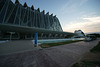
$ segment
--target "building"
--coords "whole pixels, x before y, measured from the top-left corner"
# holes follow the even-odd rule
[[[78,34],[72,37],[74,38],[85,38],[85,35],[83,31],[81,30],[75,30],[75,32],[73,33]]]
[[[62,28],[58,19],[55,14],[55,16],[54,17],[52,13],[50,16],[48,11],[45,15],[45,11],[44,9],[41,13],[39,7],[38,9],[34,9],[34,8],[33,4],[32,7],[28,7],[25,1],[24,5],[21,5],[18,0],[16,0],[16,2],[14,3],[10,0],[0,0],[0,39],[9,39],[11,37],[13,39],[33,39],[34,37],[34,33],[38,33],[38,37],[39,39],[52,38],[65,38],[66,36],[70,36],[74,35],[73,33],[65,32],[63,32]]]

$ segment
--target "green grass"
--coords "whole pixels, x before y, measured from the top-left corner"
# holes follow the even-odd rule
[[[100,53],[100,40],[99,43],[89,51],[92,52],[95,54],[94,56],[95,57],[89,58],[91,60],[86,59],[83,61],[79,61],[79,62],[72,65],[71,67],[94,67],[99,66],[100,67],[100,62],[99,58],[96,58],[95,56],[96,55],[99,56],[100,54],[97,53]],[[92,60],[95,59],[96,59],[96,60]],[[91,55],[90,54],[90,56],[91,56]],[[97,60],[97,59],[98,59],[99,60]]]
[[[79,40],[75,41],[68,41],[55,43],[46,43],[40,44],[40,47],[45,48],[56,46],[67,44],[78,42],[82,41],[83,40]]]
[[[90,65],[100,65],[100,61],[82,61],[84,64],[89,66]]]
[[[79,64],[80,63],[76,63],[71,66],[72,67],[80,67]]]
[[[72,67],[96,67],[97,65],[100,66],[100,62],[98,61],[81,61],[81,63],[76,63],[71,66]]]
[[[100,52],[100,40],[99,43],[94,47],[89,51],[91,52]]]

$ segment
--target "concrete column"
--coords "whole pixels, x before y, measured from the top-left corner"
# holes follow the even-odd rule
[[[64,39],[66,36],[68,35],[64,35]]]
[[[37,23],[38,25],[37,18],[37,12],[36,9],[34,13],[35,17],[34,23],[35,27],[38,27]]]
[[[18,35],[18,39],[20,39],[20,35],[21,34],[17,33]]]
[[[31,34],[31,39],[33,39],[33,34]]]
[[[21,21],[20,17],[21,19],[21,10],[22,10],[20,5],[20,10],[19,21],[19,27],[21,24],[20,20]]]
[[[48,25],[47,29],[50,29],[50,22],[49,17],[49,13],[48,11],[46,15],[47,17],[47,25]]]
[[[46,34],[45,37],[44,35],[45,39],[47,38]]]
[[[33,24],[32,21],[32,12],[30,8],[30,20],[29,21],[31,25],[30,24],[31,28]]]
[[[55,39],[58,35],[59,34],[55,34]]]
[[[17,6],[15,17],[13,25],[14,24],[16,23],[16,20],[20,20],[16,18],[20,16],[17,16],[20,14],[18,13],[20,6],[19,8],[19,4],[15,6]]]
[[[45,28],[46,24],[45,26],[45,10],[44,10],[40,13],[41,15],[40,14],[41,18],[41,22],[42,28]]]
[[[47,16],[45,14],[44,18],[45,16],[44,22],[45,20],[45,29],[47,29]]]
[[[44,28],[45,27],[44,22],[44,13],[42,11],[40,15],[41,19],[41,28]]]
[[[62,34],[60,34],[60,37],[62,37]]]
[[[25,35],[25,39],[27,39],[27,35]]]
[[[55,26],[53,15],[51,19],[52,19],[52,25],[53,31],[55,31],[55,27],[54,24]]]
[[[51,38],[51,35],[53,34],[49,34],[49,38]]]
[[[51,17],[53,16],[49,16],[50,26],[50,30],[53,30],[53,25],[52,27],[53,23],[52,18]]]
[[[57,17],[56,18],[57,22],[59,31],[63,31],[59,21]]]
[[[38,28],[41,28],[42,23],[41,25],[40,21],[40,14],[41,13],[37,12],[37,22]]]
[[[29,8],[27,8],[27,18],[24,19],[27,19],[26,24],[28,26],[27,24],[30,22],[28,22],[29,12]]]
[[[41,39],[43,36],[43,32],[41,35]]]
[[[5,4],[4,4],[0,13],[0,20],[1,18],[0,23],[4,23],[4,22],[6,15],[8,7],[10,0],[6,0]],[[5,11],[5,9],[6,9],[6,10]]]
[[[36,19],[35,15],[35,11],[33,11],[32,18],[33,25],[35,28],[35,17]]]

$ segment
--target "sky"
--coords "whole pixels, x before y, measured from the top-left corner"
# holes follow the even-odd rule
[[[52,12],[54,16],[55,14],[59,20],[62,27],[63,31],[68,32],[74,32],[76,30],[81,30],[85,33],[98,32],[100,32],[100,0],[19,0],[19,2],[23,5],[25,1],[30,8],[32,5],[33,5],[35,9],[40,8],[40,12],[41,11],[45,10],[45,13],[49,12],[49,14],[52,14]],[[15,2],[15,0],[11,0],[14,2]]]

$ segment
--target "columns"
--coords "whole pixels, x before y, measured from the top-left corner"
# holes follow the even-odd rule
[[[47,29],[50,29],[50,21],[49,17],[49,13],[48,11],[46,15],[47,25]]]
[[[28,8],[28,17],[27,22],[27,26],[31,27],[32,26],[31,17],[32,19],[31,14],[31,8]]]
[[[55,38],[57,38],[58,34],[55,34]]]
[[[34,13],[34,18],[35,16],[34,23],[35,21],[34,25],[35,27],[39,27],[36,25],[38,24],[37,21],[37,10],[35,10]]]
[[[20,25],[19,21],[20,23],[19,18],[20,20],[20,5],[19,4],[15,5],[17,6],[15,17],[13,25],[14,24]]]
[[[43,37],[43,33],[41,33],[41,39]]]
[[[49,34],[48,38],[51,38],[52,34]]]
[[[41,25],[40,20],[40,12],[38,11],[36,11],[37,19],[36,18],[37,22],[37,27],[40,28],[40,23]]]
[[[3,2],[4,3],[3,6],[0,8],[2,10],[0,11],[0,23],[4,23],[5,16],[6,16],[7,10],[8,9],[8,5],[9,5],[10,0],[5,0],[5,3]],[[3,1],[3,0],[2,0]],[[2,8],[2,9],[1,8]]]
[[[41,20],[41,28],[45,28],[45,24],[44,17],[44,12],[43,10],[40,14]]]

